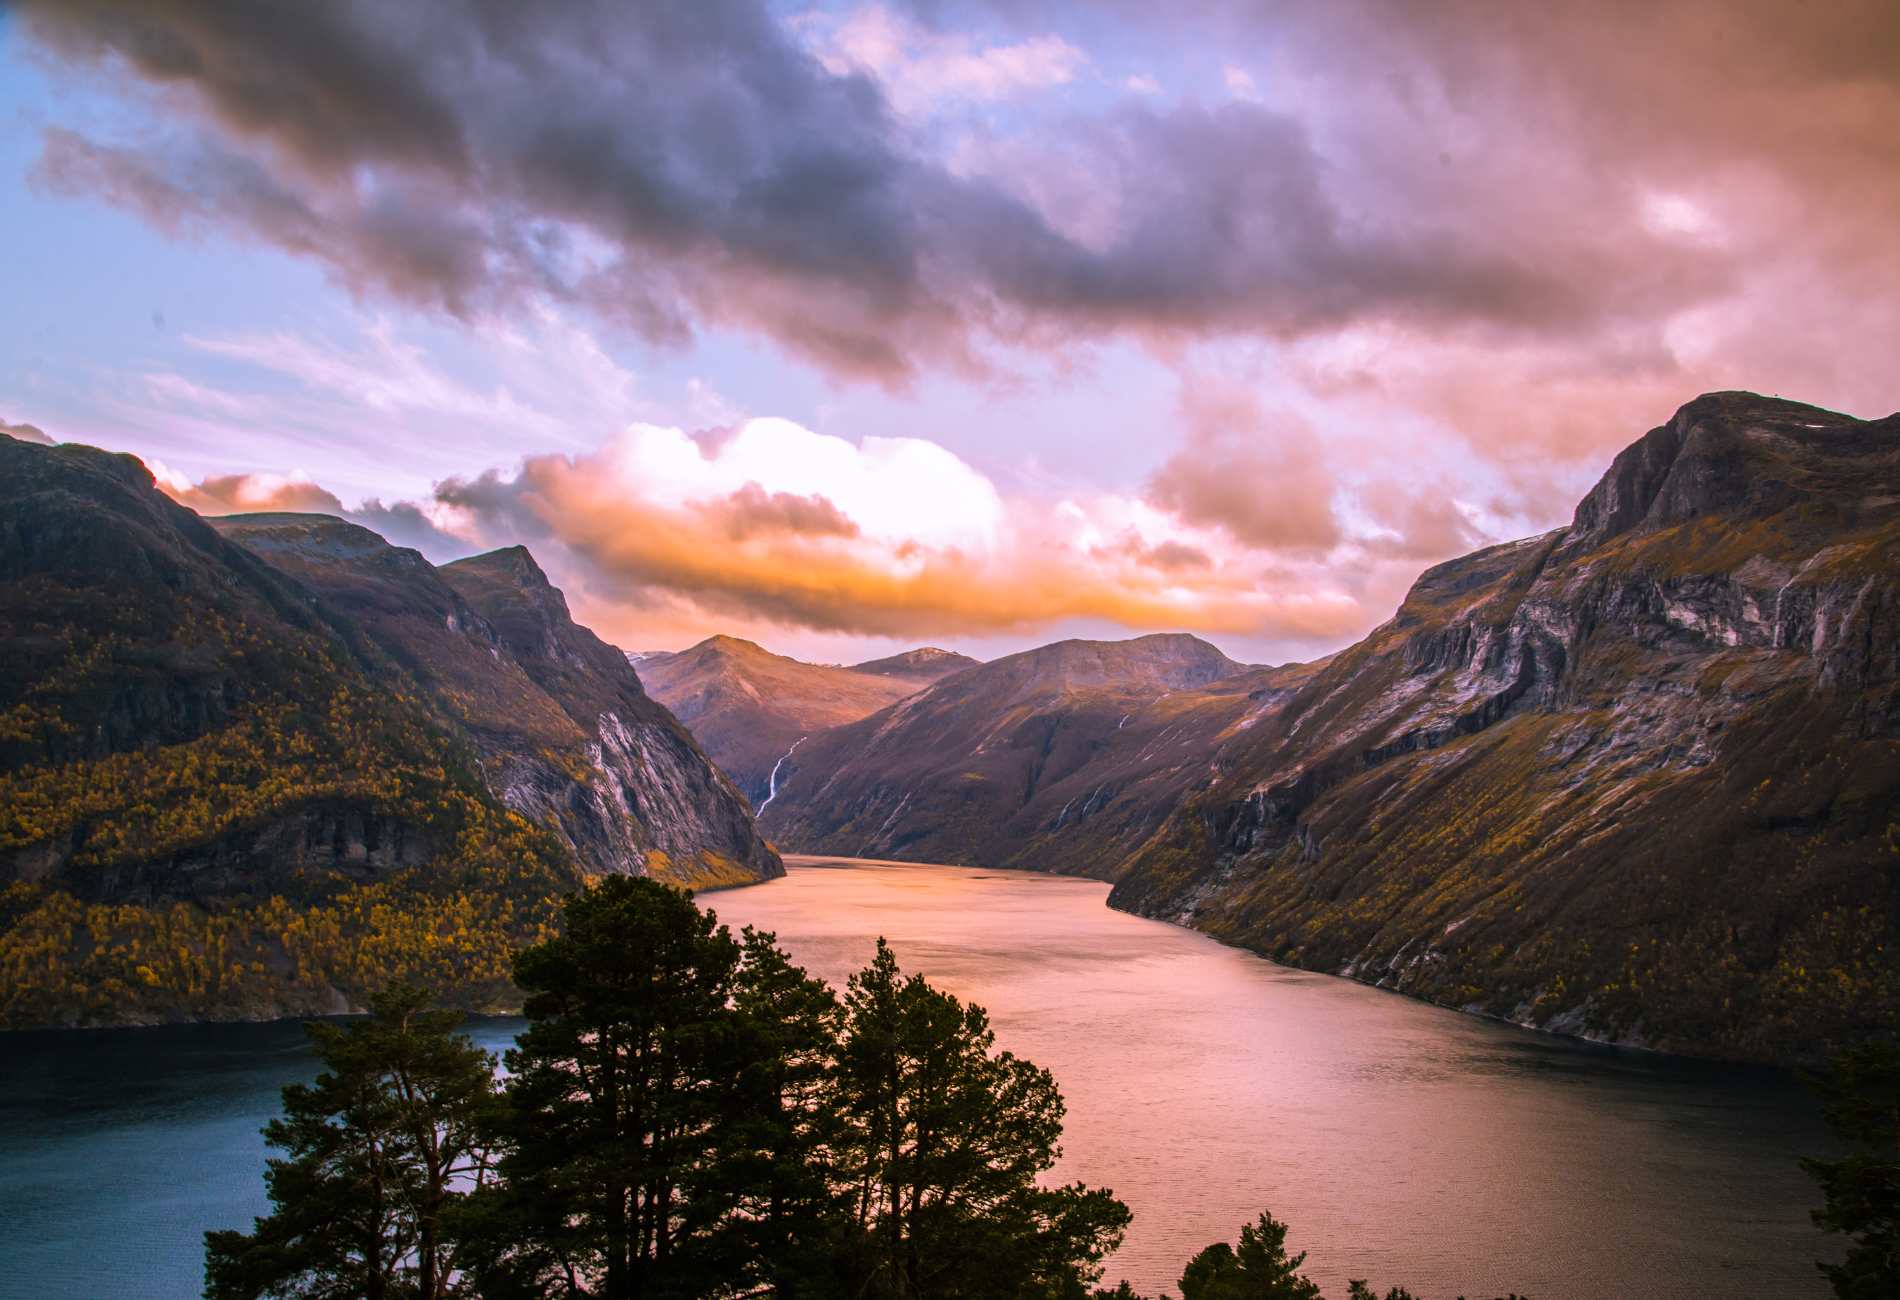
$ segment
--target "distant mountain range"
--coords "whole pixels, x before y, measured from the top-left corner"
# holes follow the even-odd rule
[[[948,651],[924,648],[850,667],[810,664],[768,652],[750,641],[717,635],[677,654],[643,654],[633,661],[647,690],[693,730],[701,745],[757,807],[770,796],[772,770],[801,739],[870,714],[976,662]]]
[[[164,498],[138,460],[77,446],[0,443],[0,1025],[126,1022],[341,1010],[390,977],[435,984],[471,1006],[508,1000],[507,954],[551,925],[554,899],[587,874],[637,871],[698,887],[748,883],[783,872],[776,854],[759,838],[744,800],[665,709],[648,698],[624,656],[578,625],[528,552],[516,547],[437,568],[366,530],[323,515],[262,515],[205,520]]]
[[[1868,422],[1788,401],[1726,392],[1696,399],[1624,451],[1562,529],[1441,564],[1421,576],[1394,617],[1357,644],[1316,664],[1244,669],[1193,637],[1059,643],[964,671],[861,719],[808,738],[785,764],[761,826],[783,849],[1075,871],[1115,882],[1111,905],[1187,924],[1294,965],[1348,975],[1457,1007],[1560,1031],[1730,1058],[1793,1061],[1864,1035],[1900,1030],[1900,417]]]
[[[1245,668],[1196,637],[1173,633],[1117,642],[1063,641],[966,670],[867,718],[810,737],[781,768],[779,794],[761,817],[768,834],[803,851],[1097,873],[1136,850],[1205,770],[1208,755],[1228,728],[1268,701],[1280,700],[1310,669]]]

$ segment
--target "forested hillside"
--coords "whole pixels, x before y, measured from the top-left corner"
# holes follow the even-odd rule
[[[548,930],[558,898],[591,871],[650,871],[688,883],[737,883],[779,871],[735,794],[625,670],[614,737],[633,757],[623,768],[603,760],[602,712],[587,725],[561,709],[558,695],[524,707],[512,742],[558,773],[526,796],[494,767],[497,738],[476,725],[477,700],[510,698],[531,672],[478,613],[444,614],[446,628],[481,643],[481,656],[412,654],[427,641],[407,634],[443,611],[405,605],[428,580],[426,561],[354,529],[319,564],[290,562],[294,548],[247,550],[160,494],[138,460],[73,445],[47,447],[0,440],[0,1024],[125,1023],[338,1011],[396,977],[445,991],[464,1006],[510,1001],[506,953]],[[626,801],[620,857],[588,845],[566,813],[606,798]],[[350,599],[322,581],[322,567],[358,575]],[[698,821],[669,824],[664,810],[688,804]]]

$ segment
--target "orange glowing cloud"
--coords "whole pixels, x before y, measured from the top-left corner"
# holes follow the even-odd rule
[[[1263,413],[1241,390],[1210,381],[1183,396],[1187,438],[1143,495],[1006,496],[987,476],[938,443],[918,438],[843,439],[769,417],[704,434],[636,422],[590,453],[533,455],[512,469],[441,481],[427,500],[345,506],[305,475],[225,474],[193,483],[159,463],[153,471],[171,497],[205,513],[302,509],[342,515],[441,560],[502,545],[527,544],[591,626],[629,648],[651,648],[723,631],[763,635],[924,639],[1033,635],[1064,624],[1092,623],[1134,631],[1186,630],[1279,647],[1336,645],[1386,615],[1424,558],[1484,540],[1453,503],[1386,484],[1338,484],[1319,440],[1306,426]]]
[[[275,512],[316,513],[342,515],[346,513],[340,499],[301,473],[290,474],[250,473],[211,476],[196,483],[160,462],[148,460],[146,465],[152,472],[159,488],[172,499],[204,515]]]
[[[1320,582],[1287,582],[1256,555],[1138,500],[1112,497],[1054,502],[1005,501],[988,479],[939,445],[918,439],[868,439],[856,444],[780,420],[753,420],[712,448],[677,429],[635,424],[593,455],[531,457],[509,478],[496,473],[439,485],[435,505],[449,528],[472,542],[526,541],[578,584],[577,598],[607,629],[635,639],[654,611],[694,606],[713,624],[741,619],[825,632],[890,636],[981,634],[1038,628],[1071,619],[1097,619],[1130,628],[1333,637],[1355,628],[1364,618],[1357,602]]]

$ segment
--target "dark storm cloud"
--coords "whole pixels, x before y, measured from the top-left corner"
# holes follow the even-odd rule
[[[585,306],[652,339],[678,342],[706,324],[755,329],[837,373],[900,383],[922,365],[977,366],[990,341],[1044,347],[1122,332],[1156,341],[1234,332],[1290,337],[1364,320],[1509,335],[1573,329],[1708,293],[1724,279],[1720,260],[1679,251],[1639,276],[1624,274],[1648,242],[1623,222],[1543,246],[1509,203],[1499,213],[1441,200],[1368,204],[1340,189],[1301,121],[1253,103],[1122,105],[1050,129],[1047,164],[1106,180],[1117,220],[1096,240],[1058,228],[1008,172],[955,170],[928,155],[873,79],[830,72],[758,3],[524,5],[497,0],[212,4],[180,0],[23,0],[27,30],[60,56],[107,76],[128,72],[173,110],[167,128],[135,141],[102,141],[59,128],[47,132],[39,178],[62,191],[102,194],[171,229],[231,228],[320,261],[350,287],[467,314],[542,295]]]
[[[386,505],[380,498],[370,498],[345,517],[374,531],[393,544],[418,550],[437,563],[458,558],[468,553],[469,547],[465,541],[445,533],[414,503],[405,500]]]

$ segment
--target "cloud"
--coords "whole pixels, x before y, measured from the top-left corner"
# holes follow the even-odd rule
[[[389,527],[443,545],[501,535],[554,549],[606,617],[852,622],[831,606],[856,592],[877,627],[968,625],[957,585],[1036,627],[1023,577],[1039,556],[1055,577],[1051,607],[1241,621],[1262,629],[1374,620],[1419,563],[1561,522],[1610,454],[1701,389],[1757,388],[1876,416],[1893,406],[1890,360],[1900,325],[1900,10],[1882,0],[1800,8],[1765,0],[1663,0],[1605,21],[1594,8],[1454,0],[1395,13],[1379,0],[1274,8],[1233,0],[1176,6],[916,1],[786,22],[764,4],[518,6],[443,0],[421,25],[397,6],[136,0],[15,0],[13,32],[141,110],[137,118],[60,119],[42,134],[38,184],[119,204],[181,238],[247,238],[312,260],[377,313],[386,299],[432,309],[482,356],[457,372],[408,335],[330,344],[266,329],[185,341],[213,375],[142,374],[142,392],[192,447],[246,434],[249,463],[306,464]],[[1008,498],[958,457],[839,441],[849,453],[741,418],[758,385],[691,390],[688,409],[653,412],[591,338],[601,324],[667,345],[722,335],[690,368],[731,385],[727,334],[759,335],[837,378],[897,385],[1011,369],[1075,387],[1078,410],[1183,377],[1179,428],[1127,434],[1102,460],[1140,490]],[[293,437],[371,459],[387,440],[406,440],[403,487],[308,461]],[[635,463],[600,438],[640,417],[724,431],[695,439],[641,435]],[[962,494],[942,511],[871,463],[886,454]],[[994,446],[1020,433],[1028,460],[1042,431],[999,402]],[[266,395],[222,390],[233,365],[291,381]],[[485,475],[520,454],[519,430],[572,453]],[[831,459],[796,475],[768,455],[774,443]],[[1123,389],[1122,349],[1070,354],[1120,338],[1146,349]],[[677,529],[683,554],[622,532]],[[679,470],[686,486],[668,495],[647,483]]]
[[[1088,65],[1087,55],[1057,35],[1043,33],[1020,42],[983,45],[961,33],[936,32],[875,3],[853,11],[840,22],[813,30],[813,48],[825,69],[837,77],[863,72],[874,78],[900,113],[923,113],[946,103],[988,103],[1069,83]]]
[[[360,411],[379,417],[424,412],[440,415],[493,418],[508,422],[520,432],[544,436],[562,431],[560,423],[542,411],[521,402],[507,386],[499,384],[484,392],[450,376],[431,363],[422,345],[400,339],[388,320],[375,320],[365,330],[368,347],[349,349],[290,333],[259,334],[228,337],[187,337],[186,345],[207,354],[277,372],[296,380],[307,389],[343,398]]]
[[[0,435],[12,438],[19,441],[49,445],[53,445],[56,441],[35,425],[27,423],[10,423],[0,420]]]
[[[873,7],[833,28],[821,59],[762,3],[682,6],[440,4],[424,24],[402,7],[265,0],[236,8],[165,0],[19,1],[25,32],[90,77],[110,76],[154,104],[160,128],[107,140],[49,127],[35,175],[54,191],[102,196],[173,232],[232,231],[320,262],[346,287],[471,318],[541,301],[575,304],[653,341],[679,343],[705,327],[752,330],[837,375],[904,385],[923,368],[984,369],[996,348],[1058,348],[1123,335],[1163,348],[1227,333],[1286,339],[1371,320],[1506,336],[1575,331],[1705,298],[1723,285],[1729,259],[1589,203],[1590,220],[1526,222],[1520,195],[1448,181],[1442,168],[1386,158],[1375,134],[1329,130],[1323,139],[1286,108],[1233,99],[1214,107],[1130,102],[1040,119],[1030,169],[962,170],[906,112],[907,96],[985,101],[1073,79],[1086,55],[1047,29],[987,44]],[[1092,173],[1117,217],[1094,241],[1052,222],[1034,194],[1043,166]],[[1331,27],[1301,33],[1318,46],[1337,39]]]
[[[1420,487],[1406,487],[1388,481],[1375,483],[1360,491],[1360,503],[1373,521],[1374,531],[1363,543],[1375,553],[1429,564],[1476,550],[1494,540],[1483,532],[1460,505],[1451,486],[1443,483]]]
[[[1154,475],[1148,487],[1152,499],[1194,523],[1219,527],[1243,545],[1308,554],[1327,552],[1345,538],[1333,504],[1336,485],[1319,439],[1299,416],[1265,410],[1254,387],[1205,375],[1185,382],[1181,403],[1185,443]]]
[[[728,537],[736,542],[773,534],[800,536],[853,538],[862,534],[859,526],[821,494],[798,495],[786,492],[766,492],[758,483],[750,483],[726,497],[697,504],[699,510],[722,525]]]
[[[1212,569],[1215,563],[1206,550],[1198,546],[1174,540],[1168,540],[1153,544],[1146,543],[1138,534],[1130,533],[1114,551],[1137,562],[1165,572],[1174,572]]]
[[[417,549],[437,562],[464,557],[469,552],[467,541],[448,530],[454,525],[437,504],[400,501],[387,505],[380,498],[369,498],[355,509],[343,512],[344,517],[377,533],[393,544]]]
[[[242,513],[285,512],[345,515],[343,504],[337,497],[302,474],[242,473],[209,476],[195,483],[158,460],[146,460],[161,490],[174,500],[204,515],[224,515]]]
[[[514,468],[443,481],[427,502],[367,503],[347,516],[432,554],[527,543],[593,624],[630,644],[653,641],[657,628],[765,627],[864,636],[952,636],[1034,631],[1079,618],[1139,630],[1177,628],[1315,639],[1336,636],[1364,621],[1365,610],[1318,574],[1289,580],[1285,571],[1131,498],[1006,500],[987,478],[935,443],[917,439],[842,440],[778,419],[754,419],[708,441],[676,428],[635,424],[587,455],[533,455]]]
[[[362,525],[394,544],[419,549],[436,562],[463,557],[471,552],[470,540],[453,530],[459,527],[466,531],[467,520],[436,501],[386,503],[371,497],[352,510],[338,496],[298,470],[285,475],[266,472],[214,474],[195,481],[157,458],[144,460],[159,489],[176,502],[206,516],[275,512],[329,514]]]

